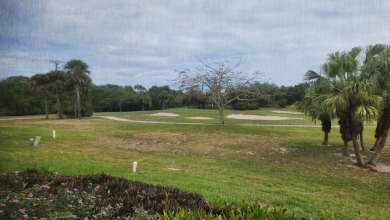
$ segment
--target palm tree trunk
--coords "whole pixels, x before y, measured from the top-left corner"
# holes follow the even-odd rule
[[[357,136],[354,136],[352,140],[353,141],[353,145],[355,156],[357,161],[357,165],[360,167],[363,167],[364,166],[364,162],[362,157],[360,153],[360,150],[357,138]]]
[[[78,119],[81,120],[81,113],[80,98],[80,91],[79,86],[80,85],[76,84],[76,99],[77,115]]]
[[[380,142],[382,137],[380,135],[378,138],[377,136],[374,146],[369,150],[372,151],[376,151],[377,148]]]
[[[343,152],[343,156],[349,156],[348,141],[345,141],[344,139]]]
[[[142,111],[145,111],[144,96],[143,92],[142,94],[142,103],[141,101],[142,107]]]
[[[378,137],[380,140],[375,150],[375,152],[373,156],[369,161],[368,164],[371,165],[376,166],[378,160],[387,141],[389,132],[389,127],[387,127],[384,131],[382,135],[382,137]]]
[[[48,119],[49,118],[49,114],[48,105],[47,97],[46,94],[44,98],[45,110],[45,118]]]
[[[360,140],[360,145],[362,150],[365,151],[366,149],[364,142],[363,134],[363,130],[361,130],[359,134]]]
[[[327,146],[328,144],[329,136],[329,132],[324,132],[324,139],[322,143],[322,145]]]
[[[73,109],[74,113],[74,118],[77,118],[77,106],[76,97],[74,100],[74,105]]]
[[[57,105],[58,111],[57,109],[58,113],[56,114],[58,114],[58,118],[61,119],[63,119],[63,110],[61,96],[62,95],[58,94],[56,96],[57,101]]]

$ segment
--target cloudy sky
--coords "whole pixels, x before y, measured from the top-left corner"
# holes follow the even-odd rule
[[[0,0],[0,79],[16,75],[30,76],[37,73],[45,73],[56,68],[52,60],[61,61],[59,68],[63,68],[63,63],[72,59],[81,59],[90,66],[92,80],[95,84],[142,85],[149,87],[155,85],[173,85],[172,80],[177,77],[175,70],[192,69],[200,65],[199,60],[223,60],[242,55],[246,62],[240,67],[244,73],[262,72],[261,81],[283,85],[294,85],[302,82],[304,73],[309,69],[318,70],[325,61],[329,53],[349,50],[357,45],[363,47],[378,43],[390,44],[390,1],[380,0],[329,0],[325,1],[319,0],[182,0],[118,0],[114,1],[92,0],[38,0],[34,1]]]

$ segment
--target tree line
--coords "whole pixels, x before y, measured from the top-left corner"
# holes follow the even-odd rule
[[[326,61],[322,66],[320,73],[310,69],[305,75],[307,80],[311,86],[306,90],[306,94],[302,101],[298,104],[299,108],[315,120],[320,120],[324,134],[324,145],[328,144],[328,133],[330,132],[332,120],[337,120],[340,130],[341,137],[344,143],[343,150],[344,155],[349,156],[349,152],[348,143],[352,143],[358,166],[364,166],[365,163],[360,152],[360,147],[365,150],[363,138],[363,131],[364,127],[368,122],[375,121],[377,122],[375,133],[376,142],[371,150],[376,152],[366,164],[372,165],[376,164],[387,141],[390,125],[390,45],[377,44],[368,46],[365,50],[360,47],[353,48],[349,51],[330,53]]]
[[[202,109],[218,108],[212,98],[212,91],[205,89],[192,87],[184,89],[174,89],[167,85],[163,86],[153,86],[148,89],[141,85],[127,86],[121,86],[113,84],[97,85],[93,84],[91,79],[88,65],[80,60],[72,60],[65,64],[64,70],[55,70],[42,74],[36,74],[31,77],[19,76],[13,76],[0,80],[0,116],[34,115],[39,114],[51,114],[56,113],[58,118],[69,117],[78,118],[91,116],[95,112],[110,112],[133,111],[159,110],[177,107],[190,107]],[[236,99],[229,103],[227,108],[242,110],[250,110],[265,107],[285,107],[293,104],[302,99],[309,84],[305,82],[294,86],[279,86],[270,83],[254,82],[246,88],[252,91],[261,91],[257,93],[246,94],[246,98]],[[231,98],[237,96],[237,90],[231,89],[224,94]]]

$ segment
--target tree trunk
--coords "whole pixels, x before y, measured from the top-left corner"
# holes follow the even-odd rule
[[[387,127],[384,131],[382,135],[382,137],[380,137],[380,140],[375,150],[375,152],[373,156],[368,163],[370,165],[376,166],[378,160],[387,141],[388,136],[389,132],[389,127]]]
[[[374,146],[369,150],[372,151],[376,151],[377,148],[380,142],[382,137],[380,135],[378,138],[377,136]]]
[[[344,139],[343,152],[343,156],[349,156],[348,141],[345,141]]]
[[[362,150],[365,151],[366,149],[363,138],[363,130],[361,130],[359,134],[360,140],[360,145]]]
[[[327,146],[328,144],[329,136],[329,132],[324,132],[324,139],[322,145]]]
[[[141,103],[142,107],[141,106],[143,112],[144,110],[145,112],[145,106],[144,102],[145,104],[144,95],[142,91],[141,95],[141,99],[142,99]]]
[[[77,116],[80,121],[81,119],[81,111],[80,96],[80,90],[79,85],[76,84],[76,100]]]
[[[63,119],[63,110],[62,103],[62,99],[60,94],[57,94],[56,96],[57,102],[57,106],[58,110],[57,111],[58,117],[59,119]]]
[[[46,94],[44,98],[45,110],[45,118],[48,119],[49,118],[49,114],[48,105],[47,97]]]
[[[75,118],[79,117],[77,115],[77,102],[75,98],[74,101],[74,118]]]
[[[357,162],[357,164],[359,167],[363,167],[364,166],[364,162],[362,157],[360,153],[360,150],[357,138],[357,136],[354,136],[352,140],[353,144],[354,151]]]
[[[224,111],[223,107],[218,106],[219,112],[220,124],[223,125],[225,124],[224,119]]]

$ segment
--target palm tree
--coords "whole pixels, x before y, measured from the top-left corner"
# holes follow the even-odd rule
[[[390,125],[390,46],[380,44],[375,45],[367,47],[366,57],[363,68],[364,73],[369,76],[376,84],[377,89],[377,93],[381,96],[383,100],[383,104],[380,110],[380,115],[378,119],[375,134],[376,141],[373,148],[375,152],[373,156],[369,161],[368,164],[372,165],[376,165],[376,164],[387,141]]]
[[[73,85],[75,89],[76,99],[76,113],[75,118],[81,119],[80,88],[87,85],[91,82],[91,80],[89,76],[90,72],[88,69],[89,68],[87,64],[80,60],[73,59],[66,63],[64,68],[70,75],[70,81],[72,85]]]
[[[355,155],[357,160],[358,166],[363,166],[364,162],[361,156],[357,139],[358,135],[362,133],[364,122],[374,119],[378,114],[378,107],[381,101],[380,97],[373,94],[373,84],[359,77],[358,72],[358,64],[357,57],[361,50],[360,48],[354,48],[349,52],[337,53],[329,55],[328,61],[323,67],[328,76],[333,77],[334,81],[332,83],[332,92],[328,94],[325,103],[332,114],[336,114],[339,119],[340,132],[344,141],[344,148],[343,153],[348,154],[347,147],[348,141],[352,141]]]
[[[146,91],[146,88],[141,85],[138,84],[134,86],[134,89],[139,93],[137,94],[141,95],[141,99],[142,111],[145,111],[145,104],[147,104],[147,100],[148,100],[145,93],[146,93],[147,89]]]
[[[298,103],[298,108],[304,112],[307,115],[311,117],[313,121],[320,120],[321,122],[322,130],[324,133],[324,137],[322,145],[327,146],[329,141],[329,134],[331,130],[331,121],[334,116],[330,115],[326,109],[326,105],[324,105],[324,100],[322,94],[329,93],[330,91],[330,83],[329,79],[316,72],[310,69],[305,75],[305,79],[310,82],[311,86],[306,91],[305,96],[302,101]]]
[[[379,114],[377,109],[380,102],[380,97],[373,95],[370,91],[373,85],[363,81],[348,80],[348,81],[337,82],[333,90],[333,93],[324,101],[339,117],[340,130],[343,140],[352,140],[356,158],[359,166],[363,166],[364,162],[360,154],[357,138],[361,132],[364,122],[372,120]]]
[[[342,53],[338,52],[328,55],[328,62],[324,64],[322,68],[326,75],[331,79],[333,84],[338,83],[340,87],[341,84],[346,82],[346,78],[351,79],[358,70],[358,63],[356,58],[362,49],[358,48],[354,48],[348,53]],[[336,114],[339,119],[338,122],[342,139],[344,141],[343,150],[343,156],[349,156],[348,146],[348,142],[352,140],[352,136],[350,134],[350,127],[349,123],[347,119],[351,113],[347,112],[336,112],[334,107],[331,112]],[[344,100],[340,98],[345,98],[339,94],[339,101]],[[334,90],[340,92],[342,90]],[[332,86],[335,88],[335,85]]]
[[[69,86],[68,83],[68,77],[65,71],[55,70],[48,73],[47,76],[49,80],[50,84],[49,85],[49,90],[56,96],[57,110],[58,118],[61,119],[63,118],[63,102],[62,97],[63,93],[67,90]]]
[[[161,91],[158,97],[161,100],[162,106],[163,111],[165,109],[166,109],[168,103],[173,100],[173,96],[170,91],[164,90],[162,91]]]
[[[43,95],[44,99],[45,111],[45,118],[47,119],[49,118],[48,99],[47,101],[49,94],[49,82],[48,78],[46,74],[36,74],[31,77],[31,82],[30,86],[32,91],[37,94],[42,95]]]

